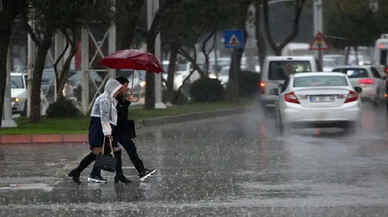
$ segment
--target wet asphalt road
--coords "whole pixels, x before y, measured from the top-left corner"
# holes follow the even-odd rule
[[[80,217],[108,216],[112,217],[131,216],[240,216],[345,217],[388,216],[388,137],[387,128],[388,116],[384,108],[377,109],[365,104],[362,120],[363,128],[352,135],[346,134],[340,129],[316,129],[294,130],[279,138],[274,131],[273,122],[270,118],[263,116],[259,109],[244,114],[149,128],[139,129],[136,141],[139,153],[147,167],[159,169],[158,173],[143,183],[138,182],[137,173],[124,152],[124,173],[134,182],[128,185],[113,184],[113,174],[107,172],[102,175],[110,180],[108,184],[90,184],[86,183],[90,168],[83,173],[81,186],[74,184],[66,175],[88,151],[87,144],[8,145],[0,145],[0,217],[17,216],[65,217],[69,216]]]

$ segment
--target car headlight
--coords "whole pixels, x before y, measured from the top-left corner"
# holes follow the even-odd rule
[[[20,98],[16,97],[11,99],[13,100],[11,101],[16,102],[20,102],[22,100]]]
[[[141,81],[140,84],[141,87],[145,87],[146,86],[146,82],[145,81]]]

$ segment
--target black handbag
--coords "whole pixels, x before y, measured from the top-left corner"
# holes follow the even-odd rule
[[[109,140],[109,144],[111,151],[110,153],[105,154],[104,148],[105,146],[105,139],[104,137],[104,142],[102,148],[102,152],[98,155],[96,157],[95,167],[98,169],[99,169],[111,172],[115,172],[116,168],[117,160],[110,154],[114,152],[113,151],[112,142],[110,138]]]
[[[134,138],[136,137],[135,122],[134,120],[128,120],[128,135],[130,139]]]

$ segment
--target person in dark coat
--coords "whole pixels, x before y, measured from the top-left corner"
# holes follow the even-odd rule
[[[132,139],[136,137],[135,126],[133,120],[128,120],[128,108],[131,102],[135,101],[132,94],[123,94],[123,92],[116,97],[118,103],[116,107],[118,116],[116,132],[116,138],[118,142],[126,151],[131,161],[137,170],[140,181],[143,181],[150,176],[156,172],[156,169],[149,169],[145,168],[143,163],[141,159],[139,158],[135,144]],[[128,87],[129,80],[123,77],[119,77],[115,79],[120,82],[123,86]]]

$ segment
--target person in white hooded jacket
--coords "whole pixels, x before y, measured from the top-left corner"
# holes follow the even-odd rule
[[[74,179],[72,180],[80,185],[80,176],[81,172],[93,162],[96,158],[96,156],[102,152],[102,146],[105,140],[107,142],[112,141],[115,134],[115,127],[117,124],[117,111],[116,109],[117,101],[115,97],[126,90],[117,80],[113,79],[109,79],[105,85],[104,89],[104,93],[97,97],[93,105],[91,113],[91,118],[90,120],[88,137],[89,139],[89,147],[91,151],[88,155],[83,158],[77,168],[73,169],[68,175]],[[101,183],[105,183],[107,181],[100,176],[100,170],[94,167],[88,179],[88,181]],[[115,152],[120,150],[120,148],[117,143],[113,145]]]

